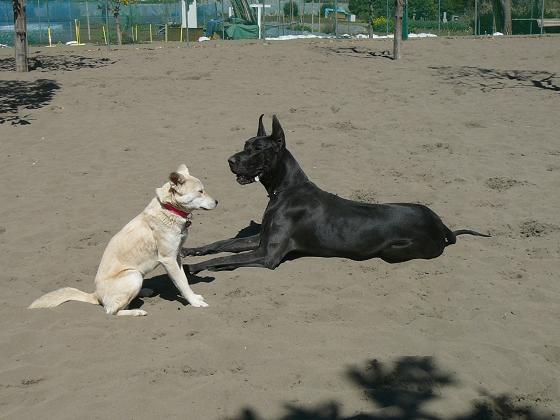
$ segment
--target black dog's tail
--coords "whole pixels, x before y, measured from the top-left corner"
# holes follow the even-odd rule
[[[456,243],[456,236],[465,234],[484,237],[491,237],[491,235],[485,234],[480,233],[472,230],[464,229],[453,231],[452,231],[447,228],[446,229],[446,237],[447,241],[446,246],[448,246]]]

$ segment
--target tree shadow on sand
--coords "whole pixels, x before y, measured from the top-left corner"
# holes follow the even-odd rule
[[[372,58],[380,58],[393,59],[393,57],[389,50],[378,51],[374,51],[358,46],[350,46],[348,47],[319,47],[329,52],[350,57],[371,59]]]
[[[411,357],[398,358],[391,369],[374,359],[363,368],[351,367],[345,372],[351,382],[361,390],[365,398],[373,404],[374,408],[369,412],[358,413],[348,417],[341,414],[341,404],[335,401],[330,401],[314,407],[304,407],[286,404],[286,413],[277,419],[282,420],[428,420],[503,420],[507,419],[530,420],[538,420],[553,419],[554,415],[539,414],[534,407],[517,403],[513,396],[503,395],[496,396],[486,392],[481,392],[481,398],[470,403],[472,407],[468,412],[450,417],[442,417],[426,411],[425,405],[431,401],[441,397],[441,389],[447,386],[457,385],[457,381],[452,374],[439,369],[432,357]],[[252,408],[245,408],[239,415],[228,420],[262,420],[265,419]]]
[[[536,88],[556,92],[560,92],[560,77],[555,73],[544,71],[516,70],[505,70],[489,69],[467,66],[458,67],[440,66],[432,66],[428,68],[435,70],[439,76],[443,76],[446,81],[456,84],[461,85],[478,88],[485,92],[500,89],[527,88]]]
[[[20,109],[38,109],[47,105],[53,98],[56,91],[60,89],[60,85],[56,81],[47,79],[39,79],[35,81],[28,81],[10,80],[6,81],[0,80],[0,124],[9,122],[13,125],[25,125],[30,124],[30,119],[29,115],[19,115]]]
[[[52,71],[71,71],[86,68],[97,68],[106,66],[115,62],[107,58],[97,58],[74,55],[70,54],[71,55],[39,55],[28,58],[28,66],[30,71],[43,71],[47,72]],[[0,71],[15,71],[15,58],[13,57],[0,59]]]

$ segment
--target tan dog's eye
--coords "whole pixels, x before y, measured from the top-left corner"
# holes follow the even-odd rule
[[[203,190],[201,190],[197,191],[201,194],[203,194]]]

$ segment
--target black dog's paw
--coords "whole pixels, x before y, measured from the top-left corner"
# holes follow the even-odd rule
[[[190,274],[195,275],[199,273],[202,269],[197,268],[197,264],[192,264],[194,265],[184,265],[184,267],[187,271]]]
[[[183,257],[192,256],[198,256],[203,255],[203,252],[199,249],[201,248],[182,248],[181,252],[181,256]]]

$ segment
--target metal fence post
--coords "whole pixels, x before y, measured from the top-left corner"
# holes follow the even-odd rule
[[[402,22],[402,39],[404,40],[408,40],[408,0],[404,0],[404,9]]]
[[[335,38],[338,38],[338,21],[337,17],[338,9],[338,1],[336,0],[334,2],[334,22]]]
[[[107,31],[106,38],[107,36],[107,51],[110,51],[110,38],[109,21],[108,17],[109,15],[109,11],[108,0],[105,0],[105,16]]]
[[[543,35],[544,25],[544,14],[545,4],[545,0],[542,0],[541,11],[541,24],[540,33],[541,37]]]
[[[441,32],[441,0],[438,0],[438,31]]]

